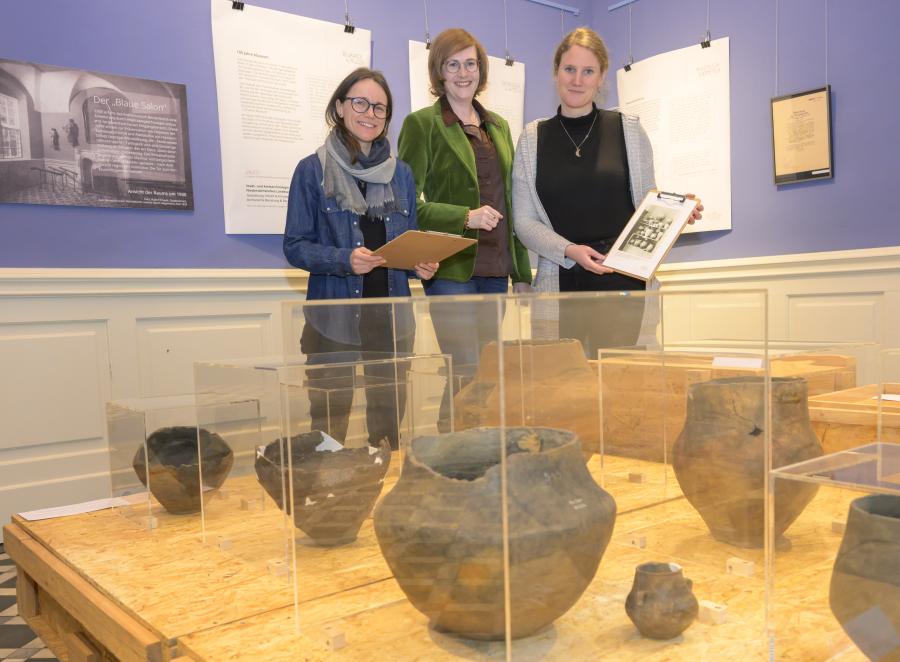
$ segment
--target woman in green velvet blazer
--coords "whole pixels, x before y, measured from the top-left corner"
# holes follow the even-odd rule
[[[515,235],[510,215],[511,207],[513,144],[507,122],[497,114],[486,110],[474,98],[487,84],[488,60],[483,48],[467,31],[450,28],[437,36],[429,50],[429,72],[433,92],[440,98],[432,105],[407,116],[400,133],[398,157],[412,167],[418,195],[417,215],[419,228],[467,236],[478,240],[478,244],[442,261],[435,278],[428,283],[428,293],[478,293],[485,289],[476,284],[463,288],[439,284],[440,279],[466,284],[475,277],[511,277],[513,283],[531,283],[531,271],[527,251]],[[489,291],[498,291],[495,282]]]
[[[420,229],[451,233],[476,239],[478,243],[442,261],[435,277],[422,283],[429,298],[435,295],[507,293],[511,277],[515,290],[529,289],[531,271],[527,251],[515,234],[511,217],[513,143],[507,122],[497,114],[487,111],[475,98],[487,84],[488,58],[481,44],[467,31],[454,27],[439,34],[429,48],[428,65],[432,93],[439,97],[437,103],[408,115],[399,134],[398,155],[413,171],[417,193],[417,218]],[[497,315],[485,314],[492,304],[445,305],[435,300],[430,306],[430,315],[441,350],[453,357],[454,380],[448,379],[438,424],[440,431],[449,430],[450,381],[457,387],[466,383],[486,342],[498,339]]]

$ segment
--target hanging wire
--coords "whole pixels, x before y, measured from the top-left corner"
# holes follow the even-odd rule
[[[711,42],[710,21],[710,0],[707,0],[706,7],[706,29],[704,37],[701,41],[701,45],[705,48],[709,47]]]
[[[778,97],[779,87],[779,70],[778,66],[779,54],[779,0],[775,0],[775,76],[775,96]]]
[[[829,5],[828,0],[824,0],[825,12],[825,85],[828,86],[828,72],[829,46],[828,42],[829,34]]]
[[[345,0],[345,23],[344,32],[350,34],[351,34],[355,31],[355,27],[351,21],[349,5],[349,0]]]
[[[513,58],[511,58],[509,50],[508,27],[508,19],[507,0],[503,0],[504,20],[504,28],[505,50],[505,64],[508,66],[512,66],[514,62]]]
[[[428,5],[427,0],[423,0],[424,9],[425,29],[425,40],[426,50],[430,49],[431,41],[428,18]]]
[[[560,20],[561,34],[561,38],[565,38],[565,29],[564,22],[565,12],[562,10],[560,10]]]
[[[632,6],[628,5],[628,34],[627,47],[628,53],[627,60],[624,66],[626,72],[630,70],[633,63],[632,46]]]

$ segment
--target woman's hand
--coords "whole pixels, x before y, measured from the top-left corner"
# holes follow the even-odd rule
[[[697,204],[688,220],[688,224],[694,224],[698,220],[702,218],[702,213],[704,207],[700,199],[696,198],[695,194],[685,194],[685,197],[691,199],[697,199]]]
[[[614,271],[608,267],[602,266],[606,256],[586,245],[570,244],[565,248],[565,256],[573,260],[579,265],[587,271],[598,274],[612,273]]]
[[[423,280],[430,280],[435,274],[439,267],[439,263],[420,263],[415,265],[414,270],[418,277]]]
[[[359,275],[363,275],[370,272],[375,268],[385,264],[385,259],[380,256],[372,254],[372,251],[365,247],[358,247],[351,252],[350,259],[350,266],[354,274]]]
[[[503,215],[495,209],[488,205],[479,208],[470,210],[468,217],[468,228],[489,231],[494,229],[503,217]]]

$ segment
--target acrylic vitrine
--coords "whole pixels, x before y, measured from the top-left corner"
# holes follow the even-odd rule
[[[118,512],[150,531],[164,528],[200,535],[202,504],[220,496],[220,488],[232,468],[233,451],[223,438],[215,432],[198,425],[198,413],[194,394],[176,396],[126,399],[108,402],[106,407],[109,451],[111,493]]]
[[[853,400],[835,398],[845,409],[844,421],[830,429],[837,451],[814,459],[773,468],[770,477],[770,545],[768,565],[768,636],[774,656],[780,660],[890,660],[900,656],[900,599],[898,575],[900,552],[900,446],[896,442],[897,419],[900,414],[900,397],[897,386],[900,376],[900,350],[882,351],[880,381],[854,394]],[[799,486],[809,491],[813,496],[783,537],[775,532],[779,510],[791,501],[791,492]],[[860,440],[864,430],[872,435],[863,444],[847,448],[847,442]]]

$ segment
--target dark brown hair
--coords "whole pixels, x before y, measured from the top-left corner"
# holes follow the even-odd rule
[[[338,114],[336,108],[338,102],[342,102],[346,99],[350,89],[357,83],[364,80],[372,80],[384,90],[387,100],[387,112],[383,129],[376,140],[382,138],[387,134],[393,110],[392,97],[389,86],[382,72],[364,67],[360,67],[351,72],[337,87],[331,97],[326,108],[325,116],[327,125],[335,130],[342,142],[347,146],[351,156],[351,163],[356,161],[360,150],[359,142],[346,127],[342,119]]]
[[[436,96],[443,96],[445,92],[443,73],[443,65],[450,56],[469,47],[475,47],[479,70],[479,82],[475,92],[475,97],[486,88],[489,68],[487,55],[484,48],[476,38],[464,29],[458,28],[451,28],[441,32],[433,41],[430,46],[428,58],[428,70],[432,94]]]

